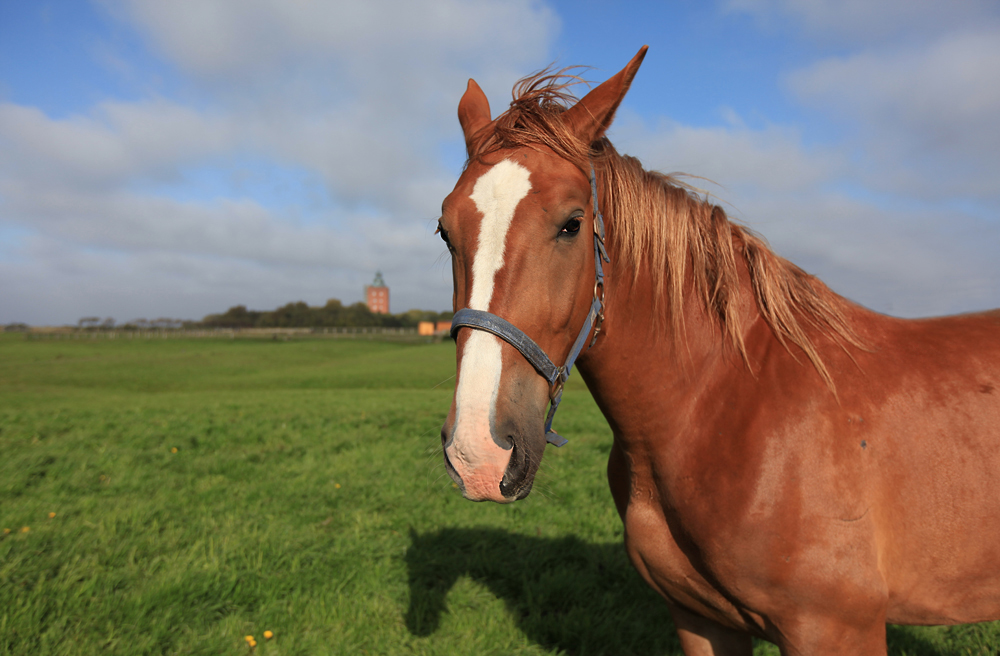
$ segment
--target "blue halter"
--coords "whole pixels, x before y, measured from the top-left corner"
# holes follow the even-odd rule
[[[611,264],[605,246],[605,233],[603,217],[599,211],[595,171],[591,162],[591,174],[590,178],[593,202],[594,226],[595,280],[594,297],[590,311],[563,366],[558,368],[541,348],[525,333],[501,317],[488,312],[464,308],[455,313],[452,321],[451,334],[453,339],[457,338],[458,330],[463,326],[492,333],[514,346],[549,384],[550,407],[546,418],[545,429],[546,441],[558,447],[565,445],[569,441],[552,430],[552,421],[561,399],[563,387],[571,372],[572,366],[583,349],[592,328],[593,335],[588,348],[596,341],[604,319],[604,275],[602,261]]]

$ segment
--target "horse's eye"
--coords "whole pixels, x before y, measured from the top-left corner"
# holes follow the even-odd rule
[[[448,233],[439,222],[436,232],[440,234],[441,238],[445,243],[450,251],[453,247],[449,239]]]
[[[561,234],[565,234],[574,235],[578,233],[580,229],[581,223],[580,219],[576,218],[572,218],[564,225],[561,231]]]

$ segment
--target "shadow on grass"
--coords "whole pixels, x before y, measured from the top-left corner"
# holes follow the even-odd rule
[[[622,544],[590,544],[573,537],[557,539],[536,538],[494,529],[449,529],[421,535],[411,532],[412,545],[405,554],[409,572],[410,601],[405,623],[413,635],[428,636],[438,628],[448,594],[457,579],[465,575],[489,588],[508,608],[527,637],[543,647],[571,654],[681,654],[669,612],[658,595],[648,588],[628,562]]]
[[[411,531],[412,544],[405,555],[409,576],[410,601],[405,620],[410,633],[425,637],[435,632],[447,607],[446,598],[459,577],[467,576],[490,589],[495,596],[502,599],[527,637],[544,648],[572,655],[599,654],[682,654],[670,615],[662,599],[645,584],[631,566],[620,543],[590,544],[573,537],[557,539],[537,538],[495,529],[450,528],[421,535]],[[889,654],[905,654],[909,656],[947,656],[941,649],[906,627],[888,626],[887,631]]]

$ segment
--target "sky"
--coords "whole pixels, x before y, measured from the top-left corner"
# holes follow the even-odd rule
[[[775,251],[822,279],[836,291],[879,312],[912,318],[1000,307],[1000,5],[993,0],[670,0],[624,3],[590,0],[368,0],[361,2],[286,0],[94,0],[21,2],[0,0],[0,324],[74,325],[81,317],[198,319],[236,305],[264,311],[299,299],[315,306],[334,298],[353,304],[380,269],[391,291],[391,311],[451,309],[451,278],[446,249],[433,233],[442,202],[461,172],[465,154],[455,109],[470,76],[481,83],[496,115],[506,107],[515,81],[548,66],[587,65],[583,76],[597,84],[621,69],[644,43],[651,47],[609,134],[618,151],[638,156],[648,168],[688,174],[735,218],[765,237]]]

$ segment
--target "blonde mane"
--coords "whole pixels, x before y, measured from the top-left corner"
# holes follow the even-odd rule
[[[568,90],[583,80],[565,70],[553,73],[547,70],[524,79],[514,87],[512,105],[471,141],[469,160],[503,149],[545,146],[588,173],[592,161],[598,176],[602,211],[608,221],[609,247],[615,268],[630,267],[637,278],[641,269],[651,274],[655,289],[663,289],[663,297],[653,300],[671,325],[674,338],[684,334],[683,296],[686,280],[690,279],[708,314],[715,318],[729,342],[749,367],[739,309],[742,291],[739,281],[740,258],[748,271],[758,311],[781,344],[799,346],[832,391],[836,387],[808,332],[809,327],[837,343],[863,346],[846,319],[846,302],[813,276],[772,252],[765,242],[749,230],[731,221],[721,207],[713,204],[673,176],[645,170],[636,158],[620,155],[606,138],[592,144],[583,143],[564,124],[560,115],[577,100]]]

